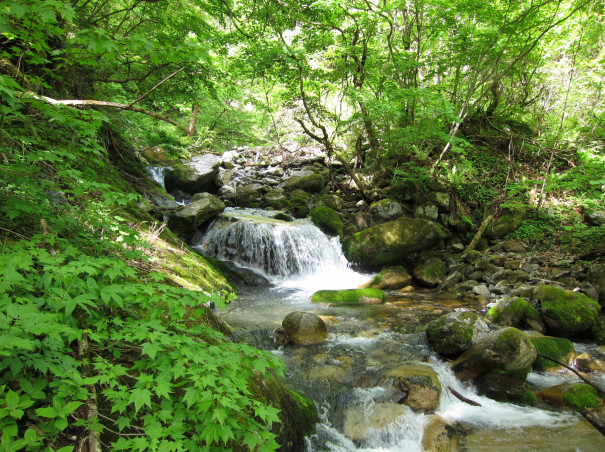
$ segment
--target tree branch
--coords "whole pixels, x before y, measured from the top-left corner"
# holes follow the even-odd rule
[[[184,66],[166,77],[155,85],[149,90],[138,98],[129,104],[127,105],[126,109],[128,109],[134,105],[136,103],[143,99],[160,86],[168,80],[177,74],[184,70]]]

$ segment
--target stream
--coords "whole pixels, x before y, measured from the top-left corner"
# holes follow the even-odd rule
[[[274,218],[275,213],[251,209],[226,209],[194,247],[199,253],[233,263],[263,276],[267,282],[243,286],[236,299],[220,315],[249,344],[272,351],[285,363],[287,385],[316,402],[321,418],[314,435],[308,438],[300,450],[317,451],[423,451],[422,440],[424,430],[434,416],[415,412],[406,406],[392,402],[393,394],[382,387],[372,385],[374,373],[382,366],[404,363],[434,369],[443,388],[435,415],[456,424],[460,439],[460,451],[590,451],[605,450],[605,438],[579,415],[499,402],[480,395],[472,384],[459,382],[448,367],[427,345],[424,332],[427,324],[437,316],[458,309],[485,312],[485,306],[475,300],[459,300],[431,291],[418,290],[405,293],[389,292],[385,303],[380,305],[340,306],[318,305],[309,301],[310,295],[317,290],[354,288],[370,280],[375,275],[359,273],[349,268],[337,238],[329,238],[307,220],[284,221]],[[294,311],[304,311],[322,316],[328,325],[329,337],[323,344],[311,346],[274,346],[271,332],[280,326],[285,316]],[[533,389],[547,387],[565,381],[576,381],[571,373],[534,373],[527,378]],[[448,387],[482,405],[474,406],[462,402],[451,394]]]

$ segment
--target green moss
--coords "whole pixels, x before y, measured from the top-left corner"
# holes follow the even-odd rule
[[[498,323],[502,320],[502,315],[501,308],[497,305],[490,308],[487,313],[487,317],[490,318],[493,322]]]
[[[340,217],[336,211],[326,206],[320,206],[314,208],[311,212],[311,219],[315,225],[316,225],[324,232],[329,235],[337,235],[342,238],[344,225]]]
[[[538,337],[530,339],[537,351],[539,353],[552,358],[558,361],[565,362],[565,358],[574,352],[573,343],[569,340],[564,338],[552,337]],[[538,357],[533,366],[535,370],[542,371],[560,367],[555,363],[540,357]]]
[[[521,396],[521,401],[524,405],[531,406],[535,406],[537,403],[537,398],[535,394],[529,387],[525,387],[524,389],[525,389]]]
[[[601,321],[601,323],[593,327],[592,327],[591,331],[593,339],[598,345],[605,345],[605,323]]]
[[[311,302],[337,303],[342,304],[358,304],[361,297],[376,298],[384,302],[385,295],[384,291],[376,289],[367,288],[365,289],[335,290],[326,290],[315,292],[311,297]]]
[[[577,293],[568,291],[551,286],[544,285],[536,287],[535,295],[541,302],[543,316],[550,329],[554,334],[562,336],[572,336],[588,330],[598,322],[598,314],[601,308],[597,301],[581,293]]]
[[[529,304],[524,298],[516,298],[514,299],[507,299],[494,306],[488,311],[487,316],[492,319],[493,322],[511,325],[518,325],[525,316],[529,306]]]
[[[538,322],[542,322],[542,320],[541,316],[539,312],[536,308],[529,304],[526,312],[525,317],[526,320],[530,320]]]
[[[590,385],[586,384],[578,384],[563,394],[563,401],[574,411],[581,412],[588,408],[599,408],[601,400],[600,400],[597,389]]]

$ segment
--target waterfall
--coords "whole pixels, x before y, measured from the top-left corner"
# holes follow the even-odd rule
[[[231,261],[241,267],[250,269],[263,275],[278,285],[293,287],[311,286],[323,288],[351,288],[366,281],[367,275],[361,275],[348,268],[348,263],[342,252],[338,237],[330,238],[308,220],[283,221],[270,217],[279,213],[254,209],[229,209],[209,227],[208,231],[195,247],[200,253],[214,257],[220,260]]]
[[[152,166],[148,166],[147,169],[148,171],[151,175],[154,181],[155,181],[159,184],[165,189],[165,174],[167,170],[171,170],[172,168],[173,167]]]

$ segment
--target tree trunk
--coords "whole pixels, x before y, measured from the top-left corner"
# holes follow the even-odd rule
[[[471,242],[461,256],[463,257],[475,248],[491,221],[493,220],[494,216],[490,214],[484,219],[477,232],[473,238]]]
[[[196,129],[196,125],[200,109],[199,105],[195,102],[192,107],[192,112],[189,124],[188,130],[188,137],[193,137],[195,133]]]

